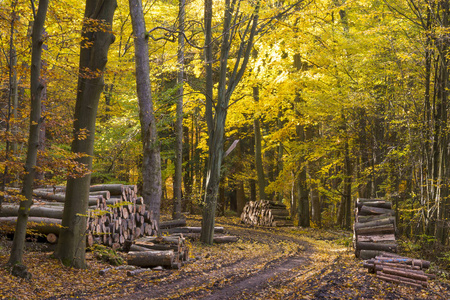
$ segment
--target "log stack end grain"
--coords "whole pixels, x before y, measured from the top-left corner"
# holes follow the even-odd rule
[[[250,225],[259,226],[270,226],[274,227],[287,226],[293,226],[293,223],[289,216],[289,212],[286,207],[286,205],[270,201],[262,200],[260,201],[250,201],[246,204],[240,217],[242,223]]]
[[[353,229],[353,243],[356,257],[363,259],[369,259],[378,255],[383,252],[389,252],[396,253],[398,248],[395,236],[396,229],[395,218],[395,214],[391,202],[379,199],[366,199],[358,198],[355,207],[355,221]]]
[[[111,184],[95,185],[90,187],[89,206],[86,228],[87,245],[92,246],[97,242],[117,249],[123,246],[126,240],[132,240],[145,235],[150,236],[156,234],[158,225],[152,216],[152,212],[147,210],[142,199],[136,195],[137,188],[133,185]],[[35,204],[29,209],[28,228],[32,229],[39,233],[47,235],[48,242],[55,243],[59,234],[65,198],[65,187],[56,188],[33,190]],[[7,225],[11,228],[15,228],[19,204],[3,204],[0,216],[0,226]]]

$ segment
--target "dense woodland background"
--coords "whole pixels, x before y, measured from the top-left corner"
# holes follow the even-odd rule
[[[282,202],[290,207],[291,216],[302,226],[351,228],[354,202],[357,198],[384,198],[393,201],[400,233],[424,245],[448,245],[450,207],[449,202],[450,159],[448,114],[450,108],[449,91],[450,1],[382,0],[323,0],[295,2],[287,1],[260,1],[258,28],[248,59],[248,64],[227,105],[224,151],[230,150],[223,159],[217,209],[218,214],[239,214],[247,201],[266,199]],[[206,85],[204,1],[186,1],[184,27],[180,27],[179,1],[167,0],[144,1],[143,5],[148,35],[152,93],[161,153],[162,212],[172,214],[176,196],[175,179],[177,102],[183,86],[181,212],[202,213],[208,155],[208,134],[206,110]],[[45,26],[41,73],[45,83],[42,95],[42,117],[36,186],[65,184],[68,175],[82,177],[86,170],[74,161],[77,155],[70,152],[73,127],[84,5],[83,1],[50,1]],[[109,50],[96,126],[92,184],[119,182],[142,185],[142,142],[136,86],[133,35],[128,1],[118,0],[112,27],[115,39]],[[0,3],[0,173],[3,198],[7,193],[5,187],[21,187],[29,132],[32,5],[26,0],[5,0]],[[212,27],[212,56],[213,102],[220,91],[223,33],[224,1],[213,1]],[[245,17],[254,13],[255,1],[236,1],[242,15],[235,14],[237,23],[244,26],[235,32],[235,42],[230,44],[227,69],[232,70],[239,54],[240,38],[244,41]],[[179,64],[180,28],[184,31],[184,64]],[[184,71],[182,84],[178,78],[181,67]]]

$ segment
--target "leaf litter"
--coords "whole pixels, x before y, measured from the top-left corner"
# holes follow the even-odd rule
[[[2,279],[0,283],[0,299],[127,299],[243,299],[450,299],[450,285],[448,280],[442,277],[430,282],[429,288],[421,289],[384,282],[367,273],[360,260],[356,259],[347,244],[343,246],[342,241],[348,240],[349,232],[294,227],[282,228],[260,228],[241,225],[237,218],[217,218],[217,224],[225,227],[228,232],[241,238],[235,243],[206,246],[195,240],[190,242],[191,253],[190,262],[178,270],[150,270],[133,277],[129,277],[126,270],[112,270],[101,276],[98,272],[111,266],[95,257],[92,253],[87,253],[88,269],[79,270],[63,266],[59,261],[51,257],[52,252],[26,251],[24,261],[33,276],[30,280],[19,279],[11,275],[5,266],[9,257],[9,243],[2,238],[0,246],[0,275]],[[188,226],[198,226],[200,221],[199,217],[190,217]]]

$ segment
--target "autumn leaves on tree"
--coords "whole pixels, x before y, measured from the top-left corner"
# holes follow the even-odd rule
[[[57,255],[69,264],[83,268],[83,220],[87,210],[88,187],[92,183],[119,182],[137,184],[146,204],[157,217],[162,213],[178,218],[185,212],[203,213],[202,242],[211,243],[216,214],[240,212],[247,201],[269,200],[286,205],[297,225],[351,227],[355,198],[384,198],[391,201],[399,217],[398,230],[406,235],[421,234],[436,237],[440,243],[447,243],[448,233],[448,117],[448,1],[299,1],[270,2],[235,0],[213,1],[85,1],[64,0],[48,4],[47,14],[43,13],[46,1],[7,0],[1,3],[0,19],[1,137],[0,155],[1,201],[29,200],[21,203],[25,212],[30,204],[32,186],[67,184],[67,204]],[[42,84],[47,92],[39,105]],[[13,193],[15,187],[22,187],[22,196]],[[10,261],[20,262],[20,251]]]

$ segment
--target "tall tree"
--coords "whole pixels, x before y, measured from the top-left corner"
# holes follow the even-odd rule
[[[266,194],[265,192],[266,182],[264,174],[264,169],[262,155],[262,145],[261,128],[260,111],[254,118],[254,135],[255,163],[255,167],[257,171],[257,177],[259,196],[259,200],[267,200]],[[258,106],[259,100],[259,86],[255,86],[253,89],[253,96],[256,106]]]
[[[183,86],[184,80],[184,53],[185,43],[184,39],[185,17],[185,0],[179,0],[179,24],[177,60],[178,64],[177,85],[178,83],[178,94],[176,110],[176,124],[175,128],[176,134],[175,157],[175,169],[174,192],[174,199],[173,218],[176,219],[181,217],[182,197],[182,173],[183,151],[183,98],[184,90]]]
[[[223,146],[225,130],[225,123],[230,99],[237,85],[241,79],[247,66],[257,29],[259,14],[260,4],[259,0],[255,3],[255,7],[250,17],[245,17],[241,15],[240,8],[240,0],[226,0],[225,5],[221,47],[219,60],[220,64],[218,78],[218,93],[213,113],[212,80],[212,56],[211,33],[212,1],[207,0],[205,3],[205,57],[207,69],[206,78],[206,117],[209,136],[208,143],[208,159],[206,177],[205,205],[203,210],[203,214],[201,236],[201,242],[208,244],[212,244],[214,231],[216,207],[219,188],[221,167],[223,155]],[[228,60],[233,42],[239,33],[241,40],[238,52],[235,58],[235,64],[231,71],[228,70]]]
[[[44,41],[42,37],[49,1],[47,0],[40,0],[38,9],[34,20],[32,38],[32,56],[30,80],[31,100],[30,125],[27,154],[27,158],[25,166],[25,175],[23,183],[22,193],[26,200],[21,201],[16,226],[10,258],[8,263],[12,265],[22,264],[26,232],[29,210],[33,203],[32,194],[36,171],[35,169],[37,160],[39,142],[40,128],[42,123],[41,112],[41,93],[44,86],[41,80],[41,62],[42,48]]]
[[[93,169],[92,164],[94,146],[95,124],[100,96],[104,88],[103,72],[106,66],[109,47],[114,42],[114,36],[112,30],[112,21],[117,4],[116,0],[86,0],[86,4],[82,32],[79,67],[77,95],[74,118],[74,137],[71,148],[72,152],[79,154],[78,162],[89,170]],[[64,264],[79,268],[86,268],[85,252],[86,246],[86,220],[91,176],[89,172],[76,177],[69,177],[67,181],[66,198],[65,202],[61,229],[55,256],[61,259]]]
[[[9,80],[8,107],[8,111],[6,115],[6,133],[9,134],[11,127],[11,110],[13,110],[14,117],[17,117],[17,111],[16,100],[18,100],[17,85],[17,71],[16,67],[17,63],[17,56],[14,43],[14,34],[16,30],[16,23],[18,17],[16,11],[17,4],[17,0],[11,2],[11,20],[10,27],[9,50],[9,73],[8,71]],[[0,212],[1,210],[1,205],[4,199],[9,170],[8,165],[6,165],[3,171],[1,180],[0,197]],[[11,143],[9,138],[7,138],[5,148],[5,161],[9,161],[10,149],[11,147],[15,153],[16,143]]]
[[[146,30],[144,15],[141,0],[129,0],[130,13],[132,21],[135,51],[136,85],[139,104],[139,115],[141,126],[141,133],[143,148],[142,179],[143,179],[142,195],[145,203],[153,213],[153,217],[159,222],[162,191],[161,171],[160,148],[157,127],[152,100],[150,78],[149,52],[148,49],[148,36]]]

